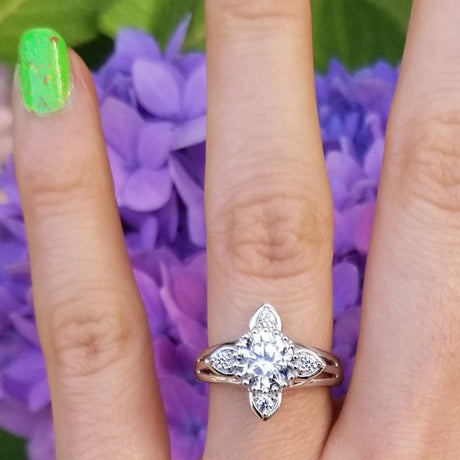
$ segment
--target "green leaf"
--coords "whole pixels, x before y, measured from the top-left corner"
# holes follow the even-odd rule
[[[197,1],[192,12],[192,16],[189,28],[186,39],[184,45],[184,49],[190,49],[205,50],[205,14],[204,1]]]
[[[111,0],[0,0],[0,59],[12,63],[16,62],[17,44],[22,31],[32,27],[43,26],[54,28],[63,35],[67,43],[72,46],[91,39],[97,35],[97,17],[102,8],[107,6]]]
[[[24,440],[15,437],[1,430],[0,431],[0,459],[22,460],[26,460],[25,449],[25,444]]]
[[[412,6],[412,0],[367,0],[373,4],[377,7],[384,10],[398,21],[401,27],[405,30],[407,29],[408,22]]]
[[[105,12],[101,15],[100,22],[100,27],[101,31],[113,38],[120,27],[134,27],[142,29],[152,34],[158,41],[163,48],[167,42],[175,27],[188,13],[192,13],[192,20],[186,43],[189,48],[192,47],[204,48],[204,0],[115,0]]]
[[[332,58],[338,58],[348,69],[354,69],[382,58],[394,64],[400,60],[404,46],[407,24],[411,6],[411,0],[335,0],[331,1],[321,0],[312,0],[313,34],[315,69],[324,71]]]

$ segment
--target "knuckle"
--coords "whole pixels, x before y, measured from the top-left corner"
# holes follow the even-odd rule
[[[91,163],[86,157],[90,154],[84,154],[80,160],[68,161],[57,164],[49,159],[39,160],[35,158],[21,165],[21,170],[25,191],[25,198],[31,213],[39,217],[62,212],[72,209],[74,205],[90,202],[100,195],[108,184],[102,173],[103,169],[93,157]],[[53,153],[52,157],[57,157]]]
[[[409,124],[406,137],[400,147],[401,151],[400,160],[397,164],[400,168],[401,196],[407,200],[414,200],[418,203],[429,206],[435,210],[440,210],[458,213],[460,209],[460,112],[454,112],[431,117],[430,119],[415,124],[414,128]]]
[[[220,6],[224,11],[224,17],[227,25],[231,29],[248,29],[248,23],[253,28],[255,27],[260,30],[272,29],[273,27],[292,26],[292,22],[299,23],[302,18],[302,3],[297,0],[289,0],[282,2],[275,0],[257,0],[252,2],[248,2],[244,0],[225,0]]]
[[[87,294],[66,295],[59,301],[53,304],[50,322],[50,356],[63,377],[80,377],[97,374],[122,359],[126,356],[135,337],[135,322],[127,314],[126,301],[114,294],[85,292]]]
[[[222,269],[258,277],[275,279],[291,277],[309,271],[332,250],[333,217],[332,206],[324,197],[303,190],[287,195],[279,192],[271,185],[269,190],[260,190],[251,192],[250,196],[235,197],[231,204],[223,207],[210,229],[209,245]]]

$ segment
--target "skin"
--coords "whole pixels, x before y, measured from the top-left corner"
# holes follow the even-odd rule
[[[379,195],[366,272],[359,348],[349,393],[336,420],[328,388],[284,392],[282,407],[271,422],[259,422],[248,409],[246,392],[226,385],[212,385],[208,438],[203,459],[454,459],[460,456],[460,393],[457,386],[460,376],[460,250],[460,11],[456,0],[415,0],[399,81],[389,121]],[[208,238],[209,339],[212,344],[239,337],[256,306],[266,299],[278,307],[285,330],[293,340],[330,350],[332,333],[332,205],[321,146],[314,94],[309,2],[305,0],[207,0],[206,7],[208,68],[208,143],[205,198]],[[168,439],[161,401],[155,377],[148,330],[124,244],[100,125],[97,103],[89,72],[79,58],[70,51],[73,91],[64,110],[42,118],[26,111],[16,88],[13,93],[15,160],[30,249],[35,309],[50,382],[58,459],[169,459]]]

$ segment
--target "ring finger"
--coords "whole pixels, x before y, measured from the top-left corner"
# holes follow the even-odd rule
[[[208,238],[208,316],[209,342],[213,344],[236,339],[247,329],[247,323],[254,309],[265,300],[276,306],[283,321],[283,329],[295,341],[330,350],[332,331],[332,298],[331,275],[333,219],[331,199],[324,162],[316,108],[312,58],[310,8],[308,0],[291,0],[282,4],[274,0],[223,0],[206,3],[208,71],[208,141],[205,201]],[[273,458],[313,457],[321,451],[330,425],[332,413],[329,391],[323,388],[286,392],[275,424],[258,422],[248,408],[246,392],[232,386],[216,385],[212,387],[208,437],[205,458]],[[315,424],[298,423],[301,417],[315,419]]]

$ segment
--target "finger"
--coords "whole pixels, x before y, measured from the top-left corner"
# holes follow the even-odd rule
[[[134,281],[125,247],[98,115],[97,102],[89,71],[75,53],[70,53],[70,77],[65,43],[59,35],[47,29],[35,29],[26,33],[21,40],[18,74],[13,100],[15,164],[29,243],[35,309],[40,338],[46,360],[52,400],[57,457],[63,459],[108,458],[112,459],[143,458],[166,458],[168,454],[164,417],[154,372],[150,338],[141,301]]]
[[[385,153],[370,253],[367,265],[361,334],[356,365],[349,394],[332,438],[334,447],[345,453],[340,458],[458,458],[459,424],[460,397],[455,382],[459,382],[460,322],[459,306],[460,294],[460,81],[458,77],[460,73],[460,11],[456,0],[444,0],[434,3],[427,0],[419,0],[414,4],[400,76],[388,126]]]
[[[208,327],[210,345],[234,340],[248,329],[248,322],[256,307],[266,300],[278,308],[283,322],[283,329],[294,341],[328,349],[331,345],[332,311],[331,305],[332,208],[319,131],[314,90],[309,1],[291,0],[283,3],[273,0],[226,0],[206,3],[208,74],[208,125],[206,190],[205,194],[208,241]],[[211,390],[211,401],[208,442],[205,451],[207,458],[260,458],[263,452],[273,458],[295,458],[313,455],[321,449],[332,415],[329,391],[325,388],[284,392],[282,405],[273,422],[259,422],[250,411],[247,390],[215,384]],[[298,422],[306,416],[315,420],[314,424]]]

